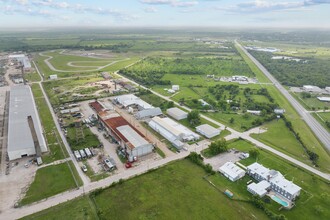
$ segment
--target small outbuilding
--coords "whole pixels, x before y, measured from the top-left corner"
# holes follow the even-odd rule
[[[204,125],[197,126],[196,129],[197,132],[208,138],[211,138],[216,136],[220,134],[220,130],[217,129],[207,124],[202,124]]]
[[[162,115],[162,112],[160,108],[158,107],[156,108],[145,109],[137,112],[135,116],[136,116],[137,119],[140,119],[152,117]]]
[[[51,80],[57,80],[58,78],[57,74],[53,74],[55,75],[50,75],[49,78]]]
[[[219,172],[223,174],[226,177],[233,182],[245,176],[245,171],[233,163],[231,162],[226,162],[224,165],[219,168]]]
[[[188,114],[188,113],[176,107],[168,109],[167,110],[167,114],[173,118],[177,120],[181,120],[187,118]]]
[[[172,85],[172,90],[177,91],[179,91],[179,85]]]

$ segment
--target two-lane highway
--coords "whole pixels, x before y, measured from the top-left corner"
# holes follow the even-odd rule
[[[324,145],[327,149],[329,152],[330,150],[330,135],[328,131],[310,114],[309,113],[285,88],[277,81],[261,63],[257,60],[243,47],[236,41],[235,42],[244,52],[257,66],[269,79],[284,96],[291,104],[295,109],[298,113],[312,130],[314,133]]]

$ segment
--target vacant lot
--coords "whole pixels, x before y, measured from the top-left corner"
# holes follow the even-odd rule
[[[207,174],[201,168],[193,164],[187,160],[182,160],[171,164],[164,167],[126,181],[123,183],[102,191],[94,197],[91,195],[98,213],[100,219],[238,219],[267,219],[265,215],[248,203],[230,200],[223,193],[218,191],[202,178]],[[81,214],[81,209],[67,209],[65,205],[62,209],[56,207],[51,209],[55,209],[61,214],[64,208],[73,219],[77,219]],[[57,220],[54,210],[47,210],[33,216],[52,217]],[[85,205],[85,211],[91,214],[91,208]],[[70,202],[68,207],[74,206]]]
[[[53,220],[67,219],[74,220],[82,220],[80,219],[89,220],[95,220],[99,219],[97,216],[96,212],[89,197],[85,196],[78,199],[75,199],[70,201],[42,211],[32,215],[22,218],[22,220],[46,220],[44,219]]]
[[[32,203],[52,196],[70,189],[73,189],[83,184],[72,162],[71,161],[68,163],[62,163],[58,165],[53,165],[47,166],[43,168],[38,169],[34,180],[30,186],[24,198],[21,200],[20,205],[24,205]],[[72,176],[69,165],[73,171],[75,178]],[[75,179],[76,179],[78,186],[76,184]]]
[[[280,120],[276,120],[266,124],[262,126],[267,129],[267,131],[263,133],[259,134],[252,134],[251,136],[256,139],[259,140],[276,149],[286,153],[293,157],[302,161],[305,163],[312,165],[310,159],[309,161],[308,156],[301,145],[296,139],[293,133],[285,126],[285,122],[281,119]]]
[[[41,122],[47,143],[47,146],[49,150],[49,152],[42,157],[44,162],[47,163],[57,160],[62,159],[68,156],[67,152],[61,140],[52,117],[52,116],[45,99],[43,95],[40,87],[39,84],[32,84],[32,90],[35,100],[37,108],[41,121]]]

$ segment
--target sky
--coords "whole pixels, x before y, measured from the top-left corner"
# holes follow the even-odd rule
[[[89,0],[13,0],[0,0],[0,27],[5,28],[38,27],[71,27],[75,26],[98,27],[167,27],[171,26],[180,27],[184,26],[203,27],[284,27],[288,28],[292,27],[301,28],[330,28],[330,0]]]

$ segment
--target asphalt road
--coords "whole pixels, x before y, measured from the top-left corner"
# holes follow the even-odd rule
[[[306,110],[280,83],[276,80],[262,64],[257,60],[243,47],[236,41],[236,43],[244,52],[257,66],[270,80],[276,87],[285,97],[288,100],[298,113],[311,129],[314,133],[324,145],[329,152],[330,150],[330,135],[328,131]]]

